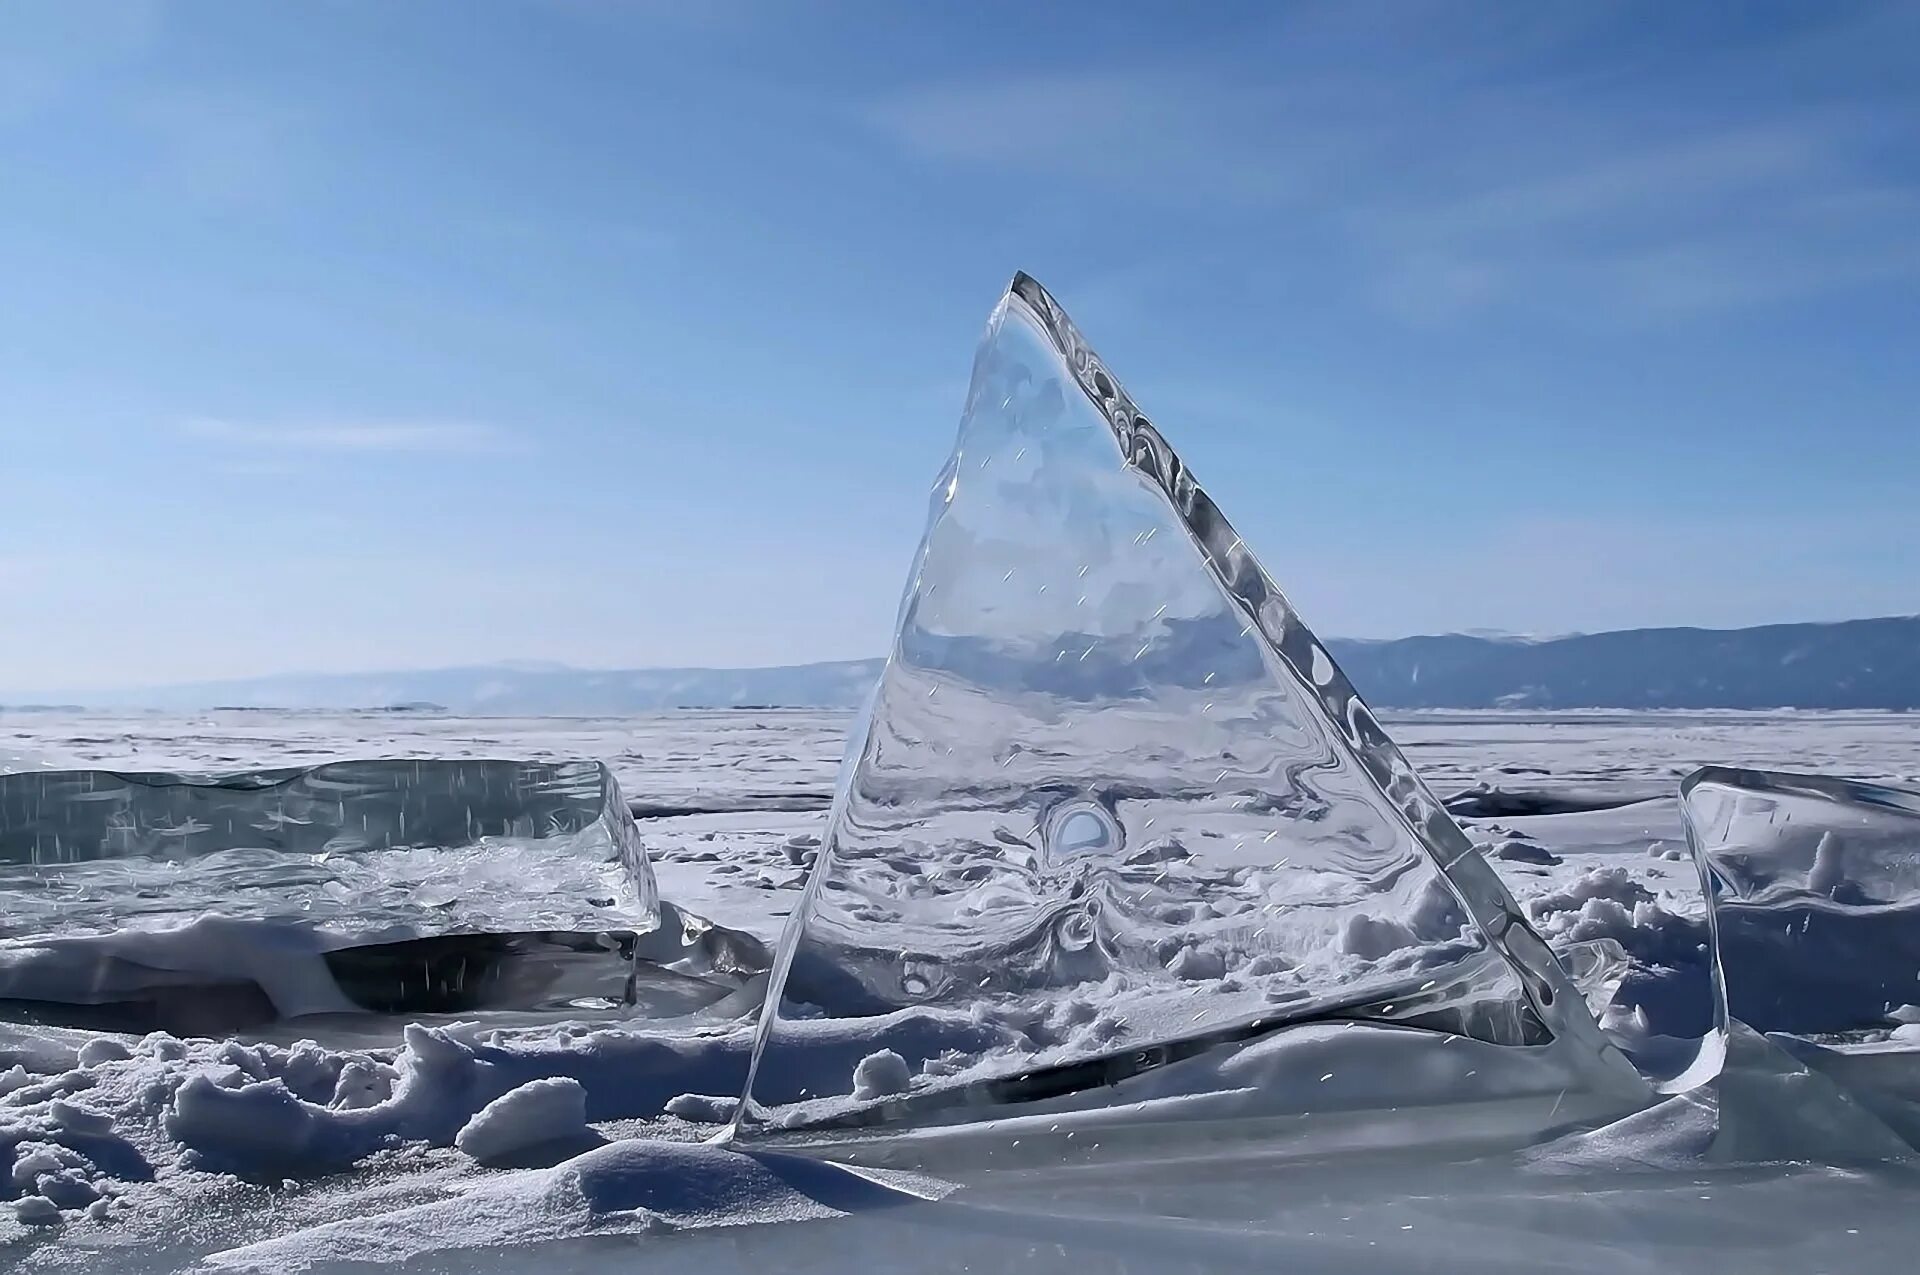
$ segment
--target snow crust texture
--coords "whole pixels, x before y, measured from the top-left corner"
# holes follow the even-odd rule
[[[1897,1231],[1912,1196],[1886,1161],[1920,1141],[1920,1027],[1875,1002],[1872,1027],[1836,1035],[1784,1036],[1760,997],[1749,1036],[1735,1035],[1724,1077],[1620,1123],[1580,1105],[1563,1072],[1535,1052],[1431,1033],[1310,1026],[1145,1073],[1092,1111],[1061,1099],[981,1155],[982,1174],[959,1163],[944,1173],[987,1213],[953,1213],[952,1230],[894,1229],[922,1205],[824,1219],[825,1229],[765,1227],[717,1252],[705,1226],[673,1231],[673,1211],[593,1211],[555,1169],[484,1170],[456,1144],[487,1106],[534,1081],[577,1081],[589,1126],[602,1138],[706,1138],[728,1118],[745,1078],[750,1026],[739,1019],[676,1032],[604,1026],[430,1027],[359,1043],[326,1018],[285,1025],[319,1044],[0,1027],[0,1266],[34,1270],[175,1271],[214,1251],[260,1270],[325,1269],[355,1253],[401,1255],[418,1270],[614,1270],[642,1259],[631,1251],[568,1247],[592,1234],[633,1235],[662,1270],[752,1265],[824,1270],[856,1251],[903,1270],[957,1269],[1003,1258],[1039,1269],[1256,1269],[1276,1251],[1241,1238],[1291,1226],[1285,1252],[1308,1268],[1323,1241],[1329,1270],[1436,1269],[1421,1243],[1519,1244],[1518,1217],[1554,1229],[1565,1269],[1614,1273],[1623,1242],[1672,1266],[1710,1240],[1732,1270],[1823,1270],[1848,1253],[1857,1271],[1899,1270],[1917,1237]],[[1528,841],[1562,862],[1491,859],[1536,929],[1594,985],[1581,988],[1622,1037],[1697,1021],[1710,999],[1704,906],[1678,802],[1671,798],[1554,813],[1468,817],[1465,830],[1484,845]],[[1783,753],[1895,776],[1920,772],[1920,728],[1825,714],[1767,718],[1492,715],[1397,724],[1453,777],[1502,783],[1503,767],[1552,768],[1526,783],[1633,798],[1713,752]],[[1030,1056],[1057,1028],[1011,1004],[1002,1012],[917,1008],[869,1018],[804,1020],[772,1094],[782,1102],[852,1086],[865,1059],[891,1050],[914,1079],[975,1057]],[[786,842],[818,836],[818,814],[716,812],[642,822],[648,852],[678,896],[771,937],[801,890]],[[186,766],[215,762],[238,731],[263,761],[307,756],[323,726],[310,715],[249,715],[229,723],[152,719],[137,738],[103,719],[42,714],[0,717],[0,733],[63,763],[121,760],[131,748]],[[639,750],[725,761],[744,792],[780,769],[825,774],[829,736],[812,716],[768,714],[757,731],[732,713],[628,726]],[[326,720],[338,751],[397,752],[503,729],[345,715]],[[1478,1148],[1502,1128],[1518,1143],[1571,1118],[1579,1129],[1519,1169],[1428,1162],[1455,1138]],[[1790,968],[1801,936],[1782,923],[1727,971],[1737,999],[1744,969]],[[1893,948],[1867,944],[1822,979],[1912,980]],[[560,721],[513,737],[528,754],[578,745],[578,724]],[[1234,993],[1226,976],[1183,979],[1191,1014]],[[1879,903],[1826,909],[1813,923],[1888,925]],[[1176,1129],[1238,1130],[1199,1153],[1178,1151]],[[1321,1156],[1291,1192],[1283,1149]],[[1158,1230],[1183,1209],[1221,1220],[1202,1229]],[[1603,1218],[1567,1211],[1577,1199],[1611,1201]],[[1819,849],[1805,856],[1783,884],[1804,886]],[[1406,1177],[1366,1153],[1384,1138]],[[1063,1015],[1127,1014],[1125,998]],[[735,1220],[779,1215],[744,1196]],[[1572,961],[1614,944],[1622,963]],[[1102,1158],[1122,1153],[1140,1165],[1136,1179]],[[1325,1156],[1359,1152],[1349,1177]],[[1538,1269],[1538,1250],[1525,1250],[1513,1269]],[[1247,1167],[1248,1146],[1278,1157]],[[1610,1236],[1603,1251],[1567,1237]],[[1076,1228],[1063,1212],[1101,1219]]]

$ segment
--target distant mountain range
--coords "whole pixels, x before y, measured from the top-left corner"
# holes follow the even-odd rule
[[[1539,640],[1448,635],[1375,642],[1335,641],[1330,644],[1337,660],[1370,704],[1382,708],[1522,707],[1534,708],[1793,708],[1920,709],[1920,615],[1833,623],[1786,624],[1731,630],[1684,628],[1640,629]]]
[[[638,713],[684,707],[765,706],[839,708],[859,705],[881,670],[883,660],[871,659],[752,669],[585,670],[534,662],[366,674],[297,674],[97,692],[63,692],[25,696],[0,695],[0,702],[20,705],[29,702],[80,706],[192,710],[216,707],[345,709],[377,708],[503,715]]]
[[[1377,641],[1334,639],[1332,652],[1366,699],[1377,708],[1781,708],[1920,709],[1920,615],[1833,623],[1775,625],[1735,630],[1645,629],[1541,639],[1460,634]],[[489,714],[619,714],[687,707],[855,707],[881,670],[882,660],[869,659],[754,669],[585,670],[531,663],[372,674],[292,675],[80,694],[0,695],[0,702],[188,710],[213,707],[402,708]]]

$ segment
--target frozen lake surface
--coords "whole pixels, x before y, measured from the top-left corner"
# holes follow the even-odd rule
[[[821,710],[716,710],[629,717],[459,717],[406,712],[293,712],[253,710],[185,714],[0,710],[0,758],[51,765],[152,770],[219,770],[307,764],[346,757],[495,757],[535,760],[586,758],[606,761],[635,801],[718,805],[762,798],[828,795],[852,713]],[[1511,785],[1607,783],[1667,788],[1699,764],[1722,763],[1764,768],[1812,770],[1895,782],[1920,780],[1920,715],[1875,712],[1435,711],[1381,714],[1383,723],[1436,791],[1443,795],[1482,780]]]
[[[1718,1119],[1742,1135],[1712,1143],[1700,1104],[1679,1098],[1611,1125],[1508,1098],[1498,1048],[1482,1064],[1441,1061],[1425,1043],[1370,1061],[1341,1039],[1298,1039],[1267,1061],[1312,1057],[1327,1082],[1300,1111],[1262,1106],[1236,1129],[1151,1116],[1111,1133],[1046,1132],[990,1151],[930,1150],[905,1176],[863,1175],[774,1156],[757,1160],[689,1145],[714,1129],[694,1095],[732,1098],[744,1069],[744,1024],[720,1022],[678,1042],[603,1027],[498,1033],[416,1032],[390,1045],[111,1038],[47,1029],[0,1028],[0,1146],[10,1151],[15,1190],[64,1196],[60,1224],[0,1212],[0,1264],[24,1270],[361,1269],[369,1261],[414,1270],[877,1270],[1786,1271],[1905,1271],[1920,1237],[1920,1181],[1846,1096],[1759,1041]],[[633,804],[665,900],[771,942],[805,878],[798,849],[820,830],[849,715],[814,711],[689,712],[642,718],[458,718],[409,713],[114,714],[0,710],[0,766],[223,771],[376,756],[605,760]],[[1637,953],[1700,905],[1673,794],[1679,777],[1708,762],[1920,783],[1920,716],[1864,713],[1434,713],[1387,715],[1386,728],[1442,797],[1485,786],[1468,829],[1489,844],[1515,839],[1542,849],[1493,863],[1550,941],[1604,933]],[[553,1085],[494,1113],[487,1136],[511,1153],[537,1124],[556,1135],[530,1167],[494,1169],[481,1134],[453,1136],[504,1093],[539,1079]],[[1920,1060],[1895,1039],[1846,1064],[1904,1103],[1920,1098]],[[1461,1078],[1457,1103],[1425,1090],[1403,1108],[1359,1118],[1358,1085],[1385,1093],[1426,1075]],[[849,1069],[870,1052],[954,1023],[885,1024],[871,1040],[826,1042],[817,1065]]]

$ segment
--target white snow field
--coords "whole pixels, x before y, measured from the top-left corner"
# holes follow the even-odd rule
[[[453,1024],[307,1034],[301,1018],[220,1040],[0,1025],[0,1267],[26,1271],[355,1270],[612,1272],[618,1270],[1528,1271],[1907,1271],[1920,1238],[1920,1177],[1908,1162],[1920,1120],[1920,1044],[1904,1026],[1816,1040],[1735,1028],[1726,1073],[1683,1096],[1602,1097],[1567,1086],[1551,1056],[1444,1033],[1307,1024],[1120,1082],[1093,1108],[1068,1098],[959,1131],[881,1131],[829,1162],[762,1143],[704,1146],[741,1094],[753,1022],[721,1011],[698,1023]],[[1679,818],[1676,781],[1702,763],[1721,762],[1911,783],[1920,776],[1920,718],[1893,714],[1430,713],[1386,717],[1387,727],[1441,795],[1485,787],[1462,810],[1574,810],[1462,818],[1536,928],[1556,946],[1616,939],[1630,966],[1586,990],[1621,1030],[1704,1005],[1699,886]],[[634,805],[663,901],[771,942],[798,898],[850,716],[808,711],[683,713],[638,719],[465,719],[401,713],[220,712],[187,716],[0,711],[0,753],[18,766],[214,771],[372,757],[604,758]],[[931,1008],[828,1023],[789,1049],[784,1086],[883,1098],[938,1061],[1004,1045],[1034,1024]],[[1202,1013],[1224,981],[1195,969],[1190,1003]],[[1863,977],[1920,983],[1920,971],[1861,970]]]

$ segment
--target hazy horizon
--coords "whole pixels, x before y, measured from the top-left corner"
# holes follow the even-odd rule
[[[886,658],[884,647],[859,655],[803,660],[775,661],[762,664],[586,665],[548,659],[519,657],[410,665],[330,668],[280,668],[224,673],[211,677],[153,681],[125,680],[105,683],[34,686],[0,682],[0,705],[8,697],[71,693],[89,697],[125,691],[161,690],[278,680],[404,677],[467,671],[499,671],[585,675],[752,672],[877,662]],[[1686,630],[1720,632],[1798,624],[1840,624],[1862,621],[1920,618],[1918,613],[1877,616],[1854,616],[1812,621],[1781,620],[1753,626],[1670,625],[1637,626],[1633,629],[1543,634],[1484,628],[1441,630],[1385,636],[1323,635],[1333,644],[1383,644],[1419,638],[1459,636],[1540,643],[1626,631]]]
[[[0,165],[14,175],[0,247],[0,473],[9,506],[0,553],[0,683],[17,690],[480,663],[511,650],[585,667],[753,667],[861,657],[883,648],[985,318],[1016,268],[1048,285],[1319,633],[1368,637],[1487,628],[1539,634],[1907,614],[1920,608],[1919,468],[1920,90],[1909,73],[1920,8],[1882,5],[1604,6],[1221,4],[1195,15],[1148,3],[1104,5],[1096,22],[1071,8],[635,4],[319,5],[291,23],[273,5],[23,5],[0,43]]]

